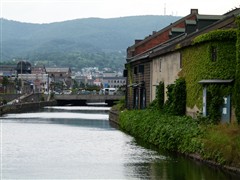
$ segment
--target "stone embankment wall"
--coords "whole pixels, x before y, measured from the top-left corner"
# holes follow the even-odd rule
[[[26,102],[38,102],[44,100],[48,99],[47,98],[47,95],[46,97],[41,93],[32,93],[28,94],[0,94],[0,99],[5,100],[7,102],[12,102],[17,99],[23,103]]]
[[[0,99],[6,100],[8,102],[18,98],[22,95],[20,94],[0,94]]]
[[[0,106],[0,116],[4,115],[2,114],[12,113],[16,113],[29,112],[40,109],[41,108],[45,106],[51,106],[56,105],[56,101],[41,101],[37,102],[29,102],[14,104]]]
[[[115,123],[115,124],[119,125],[119,111],[115,111],[111,110],[109,112],[109,121]]]

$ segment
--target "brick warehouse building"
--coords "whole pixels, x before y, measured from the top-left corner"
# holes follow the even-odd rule
[[[197,9],[192,9],[190,14],[173,23],[159,31],[154,33],[143,40],[136,40],[134,45],[127,49],[127,59],[125,74],[127,78],[126,103],[128,109],[142,109],[146,107],[155,97],[155,87],[158,82],[153,83],[154,75],[153,70],[161,71],[161,64],[152,64],[153,59],[158,55],[158,51],[161,52],[163,50],[169,53],[175,49],[176,44],[183,41],[192,34],[197,32],[204,33],[204,31],[200,31],[205,29],[216,22],[224,18],[228,14],[222,15],[199,15]],[[181,60],[181,54],[172,54],[171,57],[166,60],[170,65],[167,68],[165,65],[165,74],[168,84],[174,83],[174,80],[178,78],[178,73],[181,69],[181,62],[173,64],[175,60]],[[158,66],[158,68],[153,68],[154,66]],[[173,50],[170,48],[174,46]]]

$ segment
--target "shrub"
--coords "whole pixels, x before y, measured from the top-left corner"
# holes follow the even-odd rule
[[[110,109],[114,110],[121,111],[125,109],[126,108],[125,103],[125,97],[122,98],[118,101],[117,101],[116,105],[115,105]]]
[[[142,138],[144,140],[162,148],[163,149],[174,151],[178,151],[183,153],[190,152],[197,152],[201,147],[201,142],[197,137],[201,135],[203,131],[199,127],[196,121],[189,117],[172,116],[161,113],[155,110],[145,110],[139,111],[138,109],[133,111],[126,111],[120,114],[120,127],[134,136]]]
[[[119,118],[120,128],[125,131],[134,136],[140,138],[146,142],[153,144],[162,149],[184,153],[193,153],[201,155],[205,159],[212,160],[216,162],[221,164],[240,168],[240,128],[237,124],[233,125],[224,124],[216,125],[210,125],[198,124],[199,121],[185,116],[176,116],[162,113],[160,110],[133,110],[129,111],[127,110],[121,113]]]
[[[238,125],[234,124],[228,125],[230,124],[220,124],[218,125],[213,125],[208,127],[205,135],[203,139],[203,143],[204,145],[202,153],[202,155],[204,158],[213,160],[221,164],[225,165],[229,165],[237,167],[240,167],[240,128]]]
[[[175,84],[171,84],[167,86],[167,94],[168,98],[164,106],[165,113],[166,112],[174,115],[178,115],[182,116],[185,115],[186,107],[186,85],[185,80],[184,78],[180,78],[175,81]]]
[[[157,89],[156,95],[157,103],[159,109],[162,109],[164,105],[164,83],[163,82],[159,82],[159,86],[158,84]]]

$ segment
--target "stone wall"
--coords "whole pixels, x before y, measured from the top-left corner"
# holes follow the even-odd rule
[[[22,95],[20,94],[0,94],[0,99],[5,100],[8,102],[18,98]]]
[[[119,125],[119,111],[115,111],[111,110],[109,112],[109,121],[115,123],[115,124]]]
[[[40,109],[41,108],[45,106],[51,106],[56,105],[56,101],[44,101],[40,102],[30,102],[22,103],[7,105],[0,106],[0,116],[1,116],[8,113],[18,113],[29,112]]]

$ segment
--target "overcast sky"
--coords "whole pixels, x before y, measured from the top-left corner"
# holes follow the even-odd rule
[[[81,18],[96,17],[104,18],[121,17],[139,15],[164,15],[185,16],[190,13],[190,9],[196,8],[199,10],[199,14],[223,14],[236,7],[240,7],[240,0],[181,0],[183,1],[177,0],[0,0],[0,16],[6,19],[19,21],[23,22],[40,23],[45,23],[56,22],[75,19]]]

